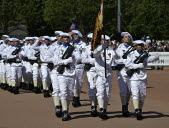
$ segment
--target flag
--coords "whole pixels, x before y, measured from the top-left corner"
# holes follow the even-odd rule
[[[92,52],[96,47],[96,46],[101,44],[101,38],[103,27],[103,0],[101,2],[101,7],[96,19],[95,27],[94,32],[92,43]]]
[[[73,30],[77,30],[78,28],[77,29],[77,24],[75,20],[70,27],[69,32]]]

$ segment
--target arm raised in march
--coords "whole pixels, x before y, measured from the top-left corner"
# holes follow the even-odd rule
[[[94,50],[93,55],[95,58],[99,57],[104,49],[107,48],[108,45],[105,43],[101,45],[100,45]]]
[[[42,35],[40,38],[39,36],[39,39],[35,41],[35,42],[32,46],[33,49],[39,51],[40,51],[40,46],[38,46],[39,42],[42,41],[43,37]]]

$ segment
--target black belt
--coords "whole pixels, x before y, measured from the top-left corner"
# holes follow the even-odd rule
[[[21,61],[17,61],[16,59],[9,59],[8,58],[7,63],[11,63],[9,64],[14,63],[21,63]]]
[[[29,62],[28,57],[23,57],[23,59],[21,60],[28,62]]]
[[[28,62],[31,62],[29,63],[33,65],[34,63],[38,63],[38,60],[34,60],[28,59]]]

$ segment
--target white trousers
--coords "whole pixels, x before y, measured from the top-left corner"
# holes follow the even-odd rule
[[[41,74],[38,63],[34,63],[32,66],[32,67],[33,80],[39,80],[41,75],[40,72]]]
[[[49,68],[47,67],[47,63],[46,65],[45,63],[41,65],[41,69],[42,79],[43,82],[47,82],[48,86],[50,85],[50,80],[51,82],[50,77],[50,72],[51,72]]]
[[[91,97],[95,97],[96,95],[96,72],[93,72],[90,71],[86,72],[88,84],[89,90],[89,96]]]
[[[127,93],[131,93],[130,88],[130,83],[129,78],[122,76],[122,75],[118,70],[117,73],[118,83],[120,91],[120,96],[122,97],[126,97],[127,95]]]
[[[26,62],[25,67],[26,65],[26,69],[27,81],[28,83],[32,83],[32,82],[33,78],[32,80],[33,76],[32,69],[32,64],[31,66],[30,62]]]
[[[22,61],[22,73],[23,81],[21,82],[27,82],[27,78],[26,69],[26,64],[27,62],[26,61]]]
[[[16,82],[16,86],[19,86],[22,79],[22,65],[18,63],[15,63],[11,64],[11,80],[12,82]]]
[[[0,65],[0,73],[1,77],[5,77],[5,72],[6,74],[5,67],[5,63],[4,65],[3,60],[1,60]]]
[[[104,76],[98,75],[96,82],[96,86],[97,92],[96,97],[97,95],[97,99],[105,99],[103,100],[108,101],[111,95],[112,85],[112,79],[113,77],[112,72],[108,72],[110,73],[107,73],[107,78],[103,77],[105,76],[103,75]]]
[[[59,87],[58,74],[56,70],[57,69],[53,69],[50,74],[52,85],[53,89],[52,96],[55,97],[55,96],[59,96],[60,91]]]
[[[9,63],[6,63],[5,66],[6,74],[6,78],[9,79],[11,78],[11,67]]]
[[[131,90],[133,100],[134,99],[141,100],[145,100],[144,99],[146,96],[146,87],[147,81],[146,80],[132,81],[131,79],[130,83],[131,85]]]
[[[81,89],[83,85],[84,69],[75,69],[76,75],[75,80],[75,84],[74,89]]]
[[[71,77],[60,75],[58,75],[59,87],[60,91],[59,96],[61,100],[71,100],[73,96],[74,87],[75,83],[75,77]]]

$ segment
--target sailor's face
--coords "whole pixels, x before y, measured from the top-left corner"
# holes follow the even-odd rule
[[[35,42],[33,40],[29,40],[29,43],[32,44]]]
[[[62,38],[62,42],[67,43],[71,42],[70,41],[70,38],[67,36],[63,36]]]
[[[122,40],[125,44],[125,42],[130,42],[131,40],[131,39],[128,35],[124,35]]]
[[[59,35],[57,35],[57,41],[60,42],[61,42],[61,36]]]
[[[50,40],[49,39],[45,39],[44,41],[46,44],[50,44]]]
[[[17,41],[15,41],[14,44],[16,46],[20,43]]]
[[[73,33],[72,37],[73,35],[73,39],[76,39],[78,35],[79,34]]]
[[[144,44],[137,44],[136,46],[136,50],[141,51],[144,49]]]

